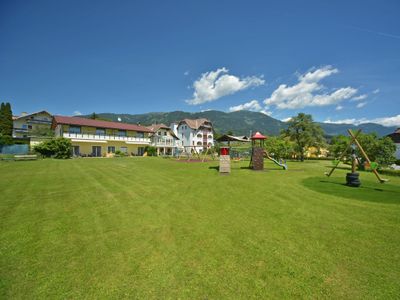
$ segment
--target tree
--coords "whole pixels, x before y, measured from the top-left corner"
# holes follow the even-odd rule
[[[265,148],[269,154],[277,159],[285,158],[289,158],[293,152],[293,146],[291,142],[281,137],[270,136],[265,142]]]
[[[12,142],[13,123],[11,106],[10,103],[1,103],[0,108],[0,144],[11,144]]]
[[[308,148],[313,146],[319,148],[323,146],[325,141],[323,135],[323,131],[321,127],[317,124],[313,122],[312,116],[304,113],[299,113],[297,116],[293,117],[288,122],[288,128],[281,133],[287,137],[294,142],[294,150],[298,155],[301,161],[304,161],[305,153]]]
[[[371,161],[376,162],[381,165],[388,165],[394,162],[395,160],[394,154],[396,150],[396,147],[392,140],[388,137],[383,137],[379,138],[375,133],[366,134],[360,133],[357,138],[357,139],[361,145]],[[340,135],[333,138],[329,147],[329,151],[336,157],[340,156],[346,148],[352,138]],[[358,157],[363,161],[365,160],[360,150],[356,147],[355,149],[357,157]],[[361,164],[360,168],[364,168]],[[349,155],[350,157],[350,150]]]
[[[369,134],[360,134],[357,139],[367,154],[370,160],[382,165],[388,165],[392,163],[396,160],[394,156],[395,150],[396,152],[396,147],[392,140],[388,137],[383,137],[379,138],[374,132]],[[356,152],[357,156],[363,158],[363,157],[359,149],[357,147]]]
[[[98,117],[96,113],[94,111],[90,116],[89,118],[91,119],[95,119],[93,120],[98,119]]]
[[[329,146],[328,149],[331,155],[332,155],[335,157],[340,157],[340,156],[345,150],[350,140],[349,137],[347,137],[343,135],[339,135],[333,137]]]

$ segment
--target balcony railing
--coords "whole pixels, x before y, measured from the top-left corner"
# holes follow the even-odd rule
[[[150,144],[150,138],[138,137],[121,136],[115,135],[102,135],[94,134],[74,133],[63,133],[63,138],[78,139],[96,141],[121,141],[142,144]]]
[[[172,147],[177,147],[175,139],[168,139],[158,138],[156,139],[152,139],[151,144],[153,146],[157,146]]]

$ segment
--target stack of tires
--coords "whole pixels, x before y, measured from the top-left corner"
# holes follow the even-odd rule
[[[361,183],[359,179],[359,173],[347,173],[346,178],[346,185],[353,187],[358,187],[362,184]]]

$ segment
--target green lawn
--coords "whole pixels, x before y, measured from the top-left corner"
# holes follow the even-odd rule
[[[256,172],[243,168],[247,163],[234,163],[231,176],[220,176],[215,167],[218,163],[187,163],[158,158],[133,158],[95,159],[45,160],[22,162],[0,162],[0,225],[0,298],[112,298],[169,299],[330,298],[398,298],[400,293],[400,177],[390,177],[390,183],[378,184],[371,173],[361,173],[362,187],[358,189],[342,186],[346,170],[337,170],[330,179],[322,175],[332,163],[313,161],[303,163],[289,162],[289,171],[283,171],[267,160],[267,172]]]

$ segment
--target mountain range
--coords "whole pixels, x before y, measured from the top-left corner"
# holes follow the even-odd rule
[[[252,132],[258,131],[268,135],[278,135],[282,129],[287,128],[287,123],[284,122],[262,113],[249,111],[226,112],[212,110],[193,113],[180,111],[166,112],[153,112],[142,114],[128,114],[106,113],[96,113],[97,117],[113,121],[118,121],[135,124],[147,125],[163,123],[169,125],[173,122],[177,122],[186,118],[192,119],[203,118],[207,118],[213,123],[215,131],[220,134],[226,133],[230,131],[235,135],[248,135]],[[326,136],[333,136],[341,134],[347,135],[347,129],[351,129],[355,130],[360,129],[365,133],[375,132],[380,136],[386,135],[394,132],[397,127],[387,127],[374,123],[367,123],[358,125],[346,124],[318,123],[324,131]],[[81,117],[90,117],[88,115]]]

